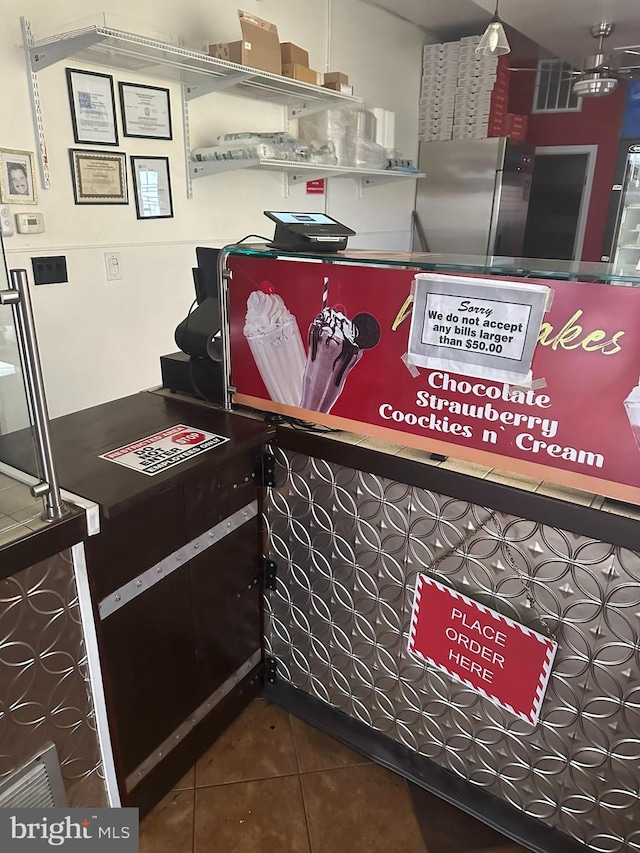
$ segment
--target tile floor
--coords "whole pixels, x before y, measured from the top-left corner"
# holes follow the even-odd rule
[[[403,778],[371,762],[265,700],[256,699],[176,786],[140,824],[140,853],[384,853],[469,853],[482,850],[488,853],[527,853],[507,839],[420,789],[408,785]]]
[[[14,480],[4,474],[0,473],[0,547],[28,535],[32,532],[47,526],[47,522],[43,521],[41,517],[44,507],[42,498],[33,499],[29,487]]]

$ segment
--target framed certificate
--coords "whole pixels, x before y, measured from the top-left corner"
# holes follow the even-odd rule
[[[108,75],[67,68],[66,71],[75,143],[83,144],[118,145],[118,135],[116,122],[113,78]]]
[[[125,153],[71,149],[70,153],[74,192],[76,204],[128,204],[128,197],[126,171],[126,157]]]
[[[137,215],[138,219],[173,218],[173,212],[169,165],[168,157],[143,157],[131,156],[131,162]]]
[[[168,89],[128,83],[120,81],[119,90],[124,136],[151,139],[172,139],[172,131],[170,101],[170,93]]]

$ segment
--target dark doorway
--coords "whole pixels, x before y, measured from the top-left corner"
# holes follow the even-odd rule
[[[529,208],[525,232],[523,251],[524,257],[570,260],[574,258],[583,194],[585,190],[589,157],[589,153],[545,154],[536,153],[532,178]]]

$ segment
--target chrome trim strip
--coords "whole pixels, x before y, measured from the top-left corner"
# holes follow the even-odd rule
[[[256,499],[219,523],[122,586],[100,601],[99,606],[100,619],[105,619],[196,556],[257,516],[258,510]]]
[[[97,733],[103,765],[104,779],[110,806],[118,809],[121,804],[110,731],[95,622],[83,543],[79,543],[71,547],[72,559],[83,631],[83,638],[86,650],[90,687],[94,708]]]
[[[222,701],[246,675],[260,663],[262,656],[261,650],[257,650],[244,664],[200,705],[173,733],[160,744],[158,748],[141,763],[126,779],[126,789],[128,793],[150,773],[174,747],[178,745],[190,731],[204,719],[214,707]]]

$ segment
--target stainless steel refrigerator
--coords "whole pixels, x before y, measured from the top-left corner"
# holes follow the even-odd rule
[[[459,254],[521,256],[528,209],[535,148],[524,143],[511,144],[506,136],[486,139],[420,143],[419,167],[427,176],[417,181],[416,214],[427,244],[426,251],[438,253]],[[416,229],[413,244],[414,252],[422,250]]]

